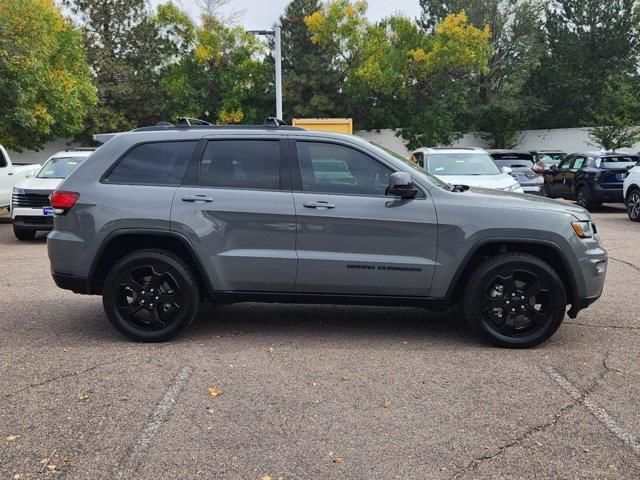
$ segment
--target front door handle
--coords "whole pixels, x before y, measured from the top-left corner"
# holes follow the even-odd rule
[[[318,201],[316,202],[307,202],[303,204],[305,208],[326,209],[331,209],[335,208],[335,205],[324,201]]]
[[[187,202],[213,202],[214,200],[213,198],[202,195],[196,195],[194,196],[186,196],[182,197],[182,201]]]

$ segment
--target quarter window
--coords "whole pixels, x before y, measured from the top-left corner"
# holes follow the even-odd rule
[[[389,183],[389,176],[394,172],[370,157],[354,149],[334,144],[307,142],[297,142],[303,191],[366,195],[384,195]]]
[[[279,142],[275,140],[219,140],[209,142],[202,157],[200,173],[200,185],[205,186],[228,188],[268,189],[280,189],[280,163]]]
[[[194,153],[197,146],[198,141],[187,141],[183,142],[163,142],[147,143],[136,146],[120,160],[105,180],[110,183],[154,185],[180,185],[186,172],[190,160]]]

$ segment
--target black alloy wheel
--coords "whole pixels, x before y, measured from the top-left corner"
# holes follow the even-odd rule
[[[566,293],[562,281],[553,269],[539,258],[523,253],[512,253],[498,255],[488,259],[477,268],[468,282],[464,301],[465,313],[473,328],[492,343],[499,346],[521,348],[537,345],[548,339],[559,327],[564,317],[566,309]]]
[[[143,250],[126,256],[112,268],[105,281],[103,296],[104,307],[109,319],[116,329],[130,338],[139,341],[165,341],[178,335],[194,318],[197,313],[199,302],[198,284],[187,266],[179,258],[168,252],[152,250]]]

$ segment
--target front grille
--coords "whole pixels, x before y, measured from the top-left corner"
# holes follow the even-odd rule
[[[41,208],[50,206],[49,194],[16,193],[14,193],[12,197],[12,202],[13,208],[19,207],[32,208]]]

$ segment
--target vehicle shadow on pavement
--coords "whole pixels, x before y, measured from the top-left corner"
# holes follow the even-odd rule
[[[432,312],[420,308],[323,305],[299,305],[246,303],[215,307],[205,302],[195,322],[182,335],[187,339],[194,341],[215,337],[228,337],[253,334],[270,335],[313,335],[320,334],[324,337],[331,336],[356,340],[376,338],[388,341],[425,340],[429,339],[437,342],[478,345],[479,341],[471,330],[459,309],[452,309],[445,312]]]

